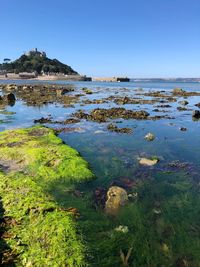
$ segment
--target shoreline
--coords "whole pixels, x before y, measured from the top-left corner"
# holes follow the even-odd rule
[[[23,78],[18,75],[12,74],[13,75],[8,75],[8,77],[6,77],[2,75],[0,75],[0,80],[8,80],[6,81],[12,80],[29,81],[27,80],[44,81],[57,81],[61,80],[72,81],[92,81],[92,79],[91,77],[81,76],[76,76],[72,75],[67,77],[65,76],[47,76],[49,75],[43,76],[33,77],[27,78]]]

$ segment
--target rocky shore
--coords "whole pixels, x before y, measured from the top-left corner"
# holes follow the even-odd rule
[[[131,266],[197,266],[200,259],[199,252],[199,209],[200,205],[199,190],[199,148],[198,150],[200,111],[200,91],[184,90],[180,88],[157,90],[144,88],[86,87],[81,85],[41,84],[19,84],[1,84],[0,110],[2,131],[0,135],[0,176],[2,255],[4,264],[14,264],[18,266],[88,266],[122,266],[125,262]],[[63,143],[56,135],[57,133],[65,142],[79,151],[90,164],[97,180],[84,159],[76,151]],[[16,128],[20,124],[27,128],[5,131],[3,127]]]

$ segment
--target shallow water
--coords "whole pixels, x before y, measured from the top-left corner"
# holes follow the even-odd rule
[[[82,120],[79,124],[64,126],[76,128],[76,131],[69,132],[63,131],[59,135],[62,140],[79,151],[83,157],[87,160],[96,176],[95,180],[85,185],[78,186],[79,190],[83,191],[83,198],[76,197],[71,194],[67,195],[62,186],[58,185],[48,190],[62,206],[74,206],[80,210],[81,217],[79,223],[89,248],[89,260],[92,266],[121,266],[119,252],[120,248],[126,252],[133,246],[133,254],[129,260],[130,266],[188,266],[186,265],[178,265],[178,260],[186,261],[191,266],[200,266],[196,251],[200,248],[200,229],[196,227],[197,215],[183,204],[185,196],[190,193],[190,207],[199,201],[196,197],[200,176],[200,121],[192,121],[192,110],[199,110],[194,105],[200,102],[200,96],[187,97],[188,105],[186,111],[178,111],[176,107],[181,106],[178,102],[186,98],[179,97],[177,102],[170,103],[171,108],[163,108],[166,112],[157,113],[153,111],[158,103],[151,105],[139,105],[127,104],[122,106],[127,109],[139,110],[143,109],[152,115],[167,115],[174,118],[155,120],[130,120],[114,119],[118,127],[128,127],[133,130],[133,134],[123,134],[107,131],[108,122],[100,123]],[[93,94],[80,96],[79,103],[66,107],[59,103],[53,103],[40,106],[27,106],[23,99],[18,99],[13,107],[6,107],[7,111],[16,113],[10,115],[0,114],[0,130],[10,129],[18,127],[28,127],[34,125],[34,120],[51,115],[53,119],[60,121],[71,117],[73,113],[80,109],[88,112],[97,107],[107,108],[120,106],[112,102],[97,104],[83,104],[84,100],[100,99],[115,96],[144,97],[137,94],[156,90],[168,92],[178,87],[188,91],[200,91],[200,83],[150,83],[146,82],[134,83],[105,83],[83,82],[61,82],[56,83],[66,83],[75,88],[73,95],[83,93],[82,87],[92,88]],[[131,191],[138,192],[139,197],[137,201],[130,202],[127,206],[123,208],[118,216],[110,219],[101,208],[94,205],[93,192],[98,186],[107,190],[114,180],[120,180],[122,177],[137,181],[138,185]],[[153,167],[146,167],[139,165],[138,157],[151,157],[156,155],[160,160],[158,164]],[[185,232],[191,221],[195,224],[195,239],[196,245],[189,246],[190,238],[185,237]],[[163,203],[163,212],[159,218],[151,213],[154,208],[155,201]],[[190,181],[195,188],[192,192],[190,186],[174,193],[172,189],[177,182],[179,186],[185,185],[185,181]],[[112,230],[121,224],[129,227],[128,237],[122,233],[116,233]],[[175,234],[169,237],[162,237],[160,232],[162,228],[173,227]],[[183,163],[187,162],[187,168],[169,168],[169,163],[177,160]],[[178,203],[178,199],[182,201],[180,205],[183,205],[182,211],[188,214],[181,214],[180,209],[174,213],[173,206]],[[153,142],[145,141],[144,136],[151,131],[156,137]],[[186,219],[182,227],[178,228],[179,221],[183,221],[188,216],[192,220]],[[55,124],[46,124],[55,128],[62,126]],[[174,221],[173,215],[177,213],[178,221]],[[180,131],[180,127],[185,127],[188,131]],[[1,81],[1,83],[12,83],[13,81]],[[26,83],[20,80],[14,83]],[[143,91],[135,90],[143,87]]]

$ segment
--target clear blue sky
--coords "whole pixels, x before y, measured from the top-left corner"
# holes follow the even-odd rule
[[[1,0],[0,9],[0,61],[5,57],[17,59],[23,52],[35,47],[46,52],[50,58],[56,58],[71,66],[80,73],[95,76],[101,76],[126,75],[130,77],[200,77],[200,0],[91,0]]]

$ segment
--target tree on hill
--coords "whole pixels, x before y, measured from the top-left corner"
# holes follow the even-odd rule
[[[12,60],[8,58],[4,58],[3,62],[4,60],[4,63],[7,63],[11,61]]]
[[[70,66],[67,65],[62,63],[56,59],[49,59],[49,58],[45,56],[46,57],[37,54],[33,54],[27,55],[24,54],[18,59],[12,62],[11,63],[9,59],[4,59],[4,63],[0,65],[8,72],[12,72],[17,74],[21,72],[29,72],[29,73],[33,72],[37,72],[38,74],[47,73],[59,73],[71,75],[74,75],[79,74],[70,67]]]

